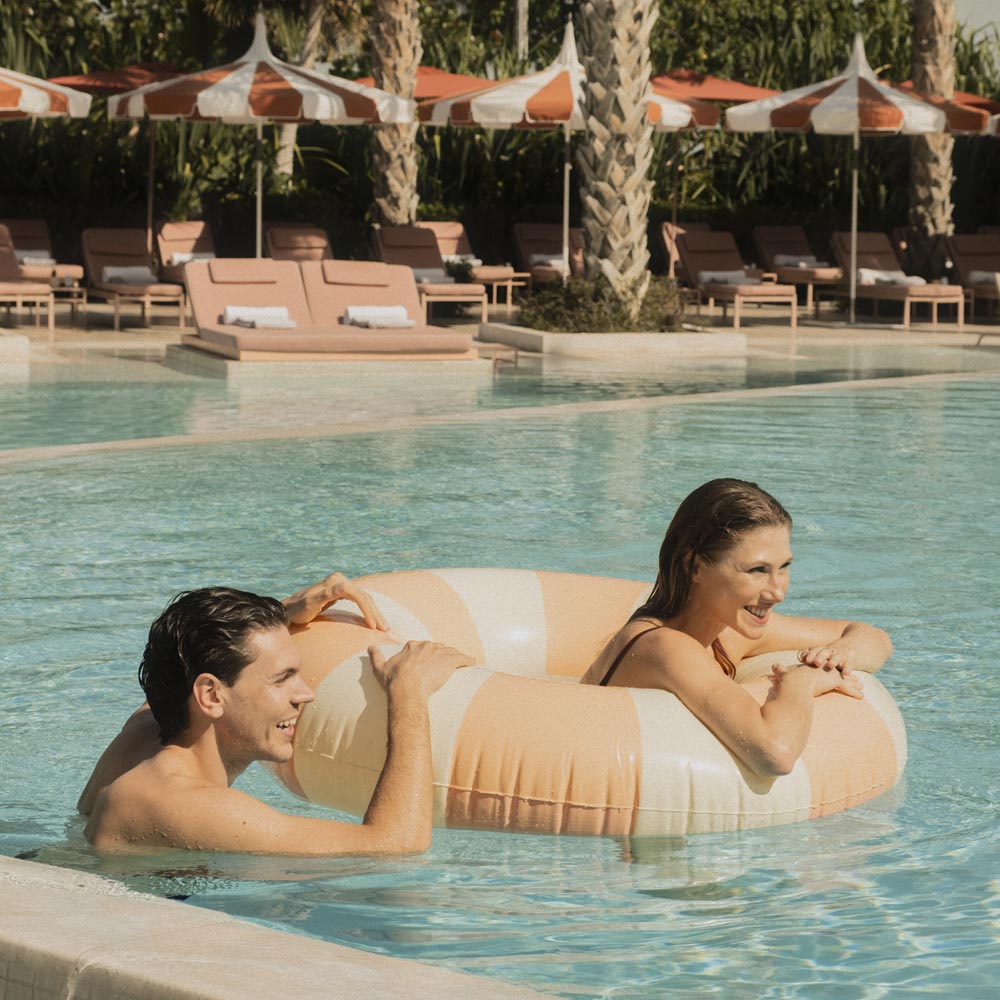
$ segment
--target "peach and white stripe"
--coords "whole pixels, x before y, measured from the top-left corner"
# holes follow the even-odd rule
[[[893,699],[874,676],[863,675],[864,701],[833,694],[817,700],[809,743],[791,775],[769,780],[746,772],[716,738],[673,695],[660,691],[575,685],[603,644],[648,593],[647,583],[578,575],[514,570],[452,569],[379,575],[359,580],[388,618],[397,647],[410,638],[431,638],[465,649],[484,663],[458,672],[430,701],[436,825],[546,833],[663,835],[733,830],[792,822],[837,812],[876,796],[896,783],[906,760],[905,729]],[[316,700],[302,712],[292,763],[276,769],[287,786],[304,798],[363,815],[385,756],[385,697],[367,665],[366,648],[373,636],[354,614],[334,612],[295,633],[306,681],[316,689]],[[760,701],[767,695],[770,664],[795,654],[771,654],[741,663],[738,678]]]
[[[86,117],[91,104],[91,96],[80,91],[0,67],[0,119],[13,119],[53,117]]]
[[[242,58],[230,64],[147,85],[109,100],[109,114],[113,117],[204,120],[233,124],[316,121],[334,124],[404,123],[413,121],[413,102],[379,89],[286,63],[276,58],[269,49],[263,15],[257,12],[253,44]]]

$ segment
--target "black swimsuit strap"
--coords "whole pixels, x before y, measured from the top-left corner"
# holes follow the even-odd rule
[[[649,632],[668,626],[662,625],[655,625],[638,633],[628,641],[616,657],[603,678],[600,682],[599,686],[607,686],[611,678],[623,659],[638,639]]]

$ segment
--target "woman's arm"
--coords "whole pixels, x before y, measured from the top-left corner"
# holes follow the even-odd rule
[[[892,656],[893,649],[890,637],[881,628],[862,622],[808,618],[781,615],[772,611],[772,616],[762,639],[743,652],[743,657],[786,649],[799,649],[800,662],[818,667],[848,668],[874,673]]]

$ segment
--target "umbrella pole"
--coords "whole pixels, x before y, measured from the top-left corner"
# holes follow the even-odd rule
[[[852,193],[849,292],[849,322],[853,325],[855,321],[856,291],[857,275],[858,191],[859,132],[856,128],[853,134],[852,151]]]
[[[570,272],[569,263],[569,195],[571,167],[571,138],[569,122],[564,125],[565,140],[563,208],[562,246],[563,254],[563,283],[567,281]]]
[[[151,262],[153,257],[153,223],[155,176],[155,152],[156,124],[155,120],[150,120],[148,124],[149,128],[148,135],[148,172],[146,232],[147,240],[147,253]]]
[[[262,255],[262,159],[263,125],[258,122],[256,128],[256,205],[255,228],[255,256],[260,259]]]

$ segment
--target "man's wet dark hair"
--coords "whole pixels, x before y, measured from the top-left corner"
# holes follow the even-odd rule
[[[253,658],[247,646],[251,634],[288,624],[287,608],[276,599],[226,587],[210,587],[179,593],[152,624],[138,674],[139,680],[160,730],[161,742],[166,743],[178,736],[188,725],[188,700],[197,676],[208,672],[230,687]]]

